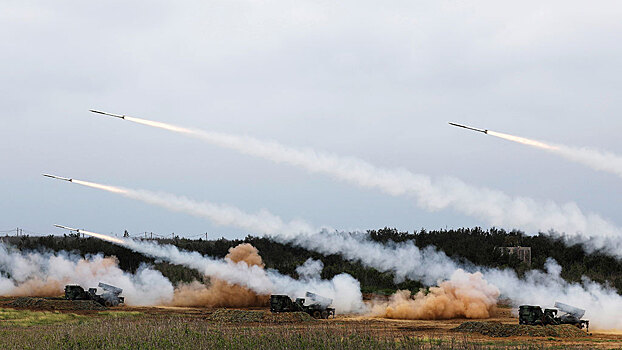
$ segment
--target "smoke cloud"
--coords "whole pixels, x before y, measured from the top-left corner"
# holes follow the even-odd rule
[[[360,312],[365,309],[362,299],[359,282],[350,275],[343,273],[335,276],[330,280],[324,280],[317,278],[297,280],[282,274],[275,270],[265,270],[262,266],[254,265],[249,265],[244,261],[235,262],[230,259],[216,259],[208,256],[204,256],[197,252],[184,251],[172,245],[161,245],[154,242],[131,240],[122,240],[102,234],[81,230],[79,232],[115,243],[142,254],[194,269],[206,276],[244,287],[259,295],[267,295],[275,293],[288,295],[293,298],[303,296],[308,291],[333,299],[333,305],[339,313]]]
[[[175,290],[175,294],[171,304],[177,306],[185,306],[238,307],[261,306],[267,305],[269,301],[269,295],[264,294],[260,295],[242,286],[229,283],[223,279],[211,278],[208,286],[196,281],[191,283],[178,285]],[[257,266],[264,269],[263,261],[256,248],[246,242],[230,249],[225,259],[234,263],[244,262],[249,266]]]
[[[534,270],[527,272],[523,279],[519,278],[513,270],[490,269],[482,271],[486,280],[490,283],[498,286],[503,296],[512,300],[515,306],[523,304],[538,305],[552,307],[555,301],[560,301],[586,310],[585,319],[590,319],[590,328],[599,329],[622,329],[622,318],[619,317],[619,313],[622,308],[622,297],[613,288],[599,284],[584,277],[582,283],[569,283],[561,277],[561,266],[554,260],[549,258],[546,263],[544,271]]]
[[[561,204],[524,197],[512,197],[500,191],[469,185],[455,178],[448,178],[433,179],[426,175],[416,174],[404,169],[389,169],[377,167],[360,159],[317,152],[312,149],[297,149],[272,141],[266,141],[250,137],[192,129],[154,121],[126,116],[126,120],[141,124],[164,129],[201,139],[215,145],[237,151],[241,153],[266,159],[278,163],[284,163],[303,168],[311,172],[327,174],[335,178],[365,188],[374,188],[393,196],[409,196],[415,198],[420,207],[432,211],[450,208],[467,215],[475,217],[493,226],[517,228],[531,232],[546,232],[550,230],[566,234],[575,241],[583,243],[588,250],[601,249],[616,256],[622,255],[621,229],[609,220],[605,219],[594,213],[585,213],[573,202]],[[615,247],[609,245],[613,239]]]
[[[319,260],[315,260],[310,257],[304,264],[297,267],[296,271],[300,278],[306,279],[319,278],[324,267],[323,262]]]
[[[9,296],[56,296],[63,295],[65,284],[80,284],[83,288],[96,287],[100,281],[122,288],[126,304],[131,305],[156,305],[171,302],[173,295],[173,287],[170,281],[158,271],[152,269],[142,264],[134,274],[126,273],[118,267],[118,261],[113,257],[104,257],[100,255],[89,255],[85,258],[64,252],[22,252],[0,243],[0,295]]]
[[[522,280],[511,270],[488,269],[475,266],[462,266],[433,247],[419,248],[412,242],[395,243],[391,242],[384,245],[370,240],[365,234],[355,234],[316,229],[311,225],[301,220],[285,222],[279,217],[263,210],[255,214],[246,213],[235,207],[204,202],[198,202],[168,194],[124,189],[123,195],[176,211],[184,212],[209,219],[218,224],[239,227],[265,234],[278,241],[293,244],[325,255],[338,254],[348,260],[360,262],[364,265],[381,271],[394,273],[397,281],[407,279],[421,281],[427,285],[433,285],[451,278],[455,271],[461,268],[471,273],[480,271],[487,282],[499,288],[502,296],[512,299],[516,307],[521,303],[551,306],[558,300],[587,310],[586,317],[594,316],[591,325],[597,328],[606,329],[622,328],[618,313],[611,310],[622,310],[622,297],[612,288],[587,280],[579,284],[568,283],[561,278],[555,266],[560,267],[553,261],[549,262],[546,272],[531,271]],[[344,300],[356,300],[360,291],[354,294]],[[360,309],[359,305],[354,302],[348,310]],[[344,276],[345,285],[351,285],[348,279],[349,275]],[[334,295],[335,286],[325,288]],[[249,288],[262,295],[261,289]],[[267,285],[265,293],[273,288]],[[285,293],[294,296],[302,293]],[[244,285],[242,276],[240,284]]]
[[[453,273],[450,280],[442,282],[436,287],[431,287],[428,293],[421,291],[411,297],[410,291],[398,291],[386,302],[375,301],[372,310],[372,316],[399,319],[436,319],[469,318],[478,319],[490,317],[495,309],[500,292],[498,288],[488,283],[480,272],[471,274],[459,269]]]
[[[276,241],[292,244],[327,255],[338,254],[349,260],[358,261],[367,266],[386,272],[394,272],[397,282],[406,279],[419,280],[429,285],[436,283],[440,279],[447,279],[459,267],[444,254],[431,247],[420,249],[412,242],[396,243],[389,243],[385,246],[366,240],[364,235],[354,235],[347,233],[338,233],[333,230],[316,228],[303,220],[284,221],[279,217],[265,210],[254,213],[247,213],[233,206],[198,201],[161,192],[154,192],[101,185],[78,180],[73,182],[96,188],[113,188],[115,193],[174,211],[186,213],[207,219],[217,224],[238,227],[269,236]]]

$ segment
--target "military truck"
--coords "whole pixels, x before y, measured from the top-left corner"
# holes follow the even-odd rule
[[[65,299],[70,300],[92,300],[106,307],[117,306],[124,303],[124,297],[120,296],[123,290],[120,288],[100,282],[97,286],[105,291],[100,295],[97,294],[97,288],[89,288],[87,292],[80,285],[65,285]]]
[[[519,324],[532,325],[553,325],[568,324],[573,325],[581,329],[585,327],[587,332],[589,332],[589,321],[581,319],[586,311],[560,302],[555,302],[555,308],[547,308],[543,311],[540,306],[522,305],[519,308]],[[558,316],[559,311],[564,313]]]
[[[270,295],[270,310],[275,313],[286,312],[304,312],[317,319],[328,319],[331,315],[335,318],[335,309],[329,307],[332,303],[332,299],[326,298],[310,292],[306,292],[306,297],[311,303],[309,305],[305,305],[306,298],[298,298],[294,301],[287,295]]]

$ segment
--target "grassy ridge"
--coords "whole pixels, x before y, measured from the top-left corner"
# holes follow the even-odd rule
[[[56,323],[74,321],[84,317],[70,313],[61,313],[57,311],[34,311],[24,310],[4,309],[0,309],[0,324],[4,326],[10,325],[24,327],[36,325],[47,325]]]

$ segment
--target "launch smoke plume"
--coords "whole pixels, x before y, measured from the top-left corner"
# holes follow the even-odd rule
[[[516,136],[488,130],[486,134],[502,138],[511,141],[539,148],[551,151],[554,151],[558,149],[558,147],[551,145],[538,141],[526,138]]]
[[[622,158],[614,153],[588,148],[580,148],[556,144],[546,143],[530,139],[502,133],[491,131],[489,130],[487,134],[515,142],[546,150],[550,152],[561,156],[576,163],[582,164],[598,171],[602,171],[612,173],[622,178]]]
[[[344,273],[337,275],[330,280],[322,280],[319,275],[314,277],[297,280],[273,270],[264,270],[262,266],[248,264],[244,261],[235,262],[230,259],[216,259],[208,256],[204,256],[197,252],[192,252],[181,250],[172,245],[162,245],[154,242],[133,240],[121,240],[105,235],[84,230],[80,230],[81,233],[103,239],[113,243],[121,245],[136,252],[155,258],[194,269],[206,276],[244,287],[259,295],[268,295],[273,293],[286,294],[292,297],[304,296],[309,291],[333,299],[333,306],[340,312],[359,312],[364,309],[359,282],[349,275]]]
[[[217,307],[221,306],[234,307],[239,307],[260,306],[267,305],[269,301],[269,294],[260,295],[246,288],[239,285],[231,284],[224,280],[212,278],[207,286],[197,281],[191,283],[178,285],[171,305],[180,306],[208,306]],[[230,249],[225,259],[236,263],[243,262],[250,266],[257,266],[264,269],[263,261],[256,248],[246,242]]]
[[[615,253],[609,246],[608,238],[621,236],[622,230],[609,221],[593,213],[584,213],[573,201],[561,205],[550,201],[540,201],[525,197],[512,197],[500,191],[472,186],[454,178],[441,178],[435,180],[426,175],[416,174],[404,169],[389,169],[377,167],[360,159],[317,152],[311,149],[297,149],[274,142],[228,134],[191,129],[160,122],[126,116],[125,119],[141,124],[164,129],[201,139],[218,146],[235,150],[242,153],[270,160],[277,163],[285,163],[300,167],[312,172],[328,174],[338,179],[366,188],[375,188],[394,196],[404,195],[414,197],[420,206],[428,210],[438,210],[446,208],[452,208],[457,211],[480,219],[491,225],[516,228],[532,232],[553,230],[567,234],[577,241],[583,242],[586,248],[591,250],[603,248],[619,256],[620,248]],[[534,141],[533,146],[540,144]],[[500,137],[501,133],[494,134]]]
[[[84,287],[96,287],[100,281],[114,285],[122,288],[126,304],[131,305],[156,305],[171,302],[173,295],[173,287],[170,281],[159,272],[142,264],[134,274],[122,271],[119,267],[116,258],[106,257],[99,255],[89,255],[85,258],[64,252],[40,252],[36,251],[22,252],[0,243],[0,295],[9,296],[56,296],[63,295],[65,284],[78,284]]]
[[[480,271],[487,282],[497,287],[503,296],[511,299],[516,304],[538,304],[544,306],[552,306],[556,300],[587,309],[586,317],[594,316],[590,324],[599,329],[622,329],[622,320],[616,310],[622,310],[622,297],[613,289],[585,279],[582,283],[569,283],[561,278],[561,268],[554,260],[548,261],[545,272],[531,271],[522,280],[511,270],[491,269],[460,265],[433,247],[418,248],[412,241],[382,244],[372,241],[365,234],[351,234],[318,229],[301,220],[286,222],[265,210],[255,214],[246,213],[235,207],[204,202],[199,202],[169,194],[132,190],[115,187],[115,191],[125,196],[176,211],[184,212],[211,220],[217,224],[239,227],[270,236],[277,241],[293,244],[326,255],[337,254],[348,260],[356,261],[380,271],[394,273],[398,281],[403,279],[418,280],[430,285],[451,278],[458,269],[462,268],[472,273]],[[197,253],[179,253],[174,246],[141,246],[136,250],[155,257],[167,257],[167,261],[195,268],[209,276],[216,276],[220,265],[213,266],[209,259]],[[256,268],[258,286],[252,287],[256,282],[245,284],[245,280],[256,281],[244,272],[237,277],[237,273],[229,273],[225,265],[222,279],[231,283],[243,285],[259,294],[266,294],[275,289],[266,277],[266,272]],[[347,300],[358,300],[360,293],[349,287],[342,289],[350,292]],[[317,293],[332,298],[335,288],[326,287],[331,292]],[[345,275],[343,284],[352,285],[351,276]],[[300,295],[304,288],[299,286],[298,292],[285,293],[291,296]],[[282,286],[293,282],[287,277],[283,277]],[[489,294],[485,288],[479,293],[487,298]],[[353,311],[357,303],[346,302]],[[205,264],[201,259],[207,259]],[[310,270],[308,265],[304,270]]]
[[[161,192],[155,192],[144,190],[136,190],[115,186],[106,185],[74,179],[74,183],[115,193],[174,211],[187,213],[197,216],[206,218],[219,225],[235,226],[259,233],[287,237],[291,242],[306,240],[309,245],[317,244],[322,245],[322,249],[331,250],[330,246],[318,243],[301,233],[311,234],[320,231],[302,220],[295,220],[287,222],[265,210],[252,214],[246,213],[235,207],[227,205],[195,201],[188,198]],[[603,221],[603,234],[608,234],[607,236],[591,237],[580,237],[574,236],[574,240],[581,242],[588,250],[599,249],[612,256],[622,259],[622,230]],[[585,225],[587,220],[593,223],[600,222],[600,218],[596,216],[588,220],[576,207],[575,218],[578,226]],[[528,203],[521,207],[524,215],[529,215]],[[334,247],[345,247],[348,243],[342,239],[341,243],[335,243]],[[573,208],[567,208],[568,212],[573,212]],[[428,270],[427,265],[422,270]],[[473,194],[473,198],[477,197]]]
[[[470,274],[458,268],[453,274],[450,280],[442,282],[436,287],[431,287],[428,293],[421,291],[411,297],[410,291],[398,291],[386,302],[375,301],[371,313],[377,317],[401,319],[440,319],[463,318],[489,318],[495,309],[499,295],[499,289],[487,283],[481,273]]]
[[[420,249],[411,242],[379,246],[372,242],[365,241],[346,233],[327,234],[333,230],[316,228],[300,219],[287,222],[263,209],[257,213],[247,213],[235,207],[207,202],[200,202],[166,193],[132,189],[89,182],[74,179],[72,182],[95,188],[102,189],[174,211],[181,212],[208,219],[218,225],[239,227],[256,233],[268,235],[278,241],[291,243],[326,255],[339,254],[347,259],[359,261],[368,266],[382,271],[395,273],[397,280],[420,280],[428,284],[434,284],[439,279],[448,278],[456,268],[455,264],[442,253],[431,247]],[[124,240],[95,233],[88,233],[96,237],[111,240],[118,244],[128,244]]]

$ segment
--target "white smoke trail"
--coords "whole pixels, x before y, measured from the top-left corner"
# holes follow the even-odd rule
[[[491,131],[489,130],[487,134],[534,147],[543,149],[577,163],[582,164],[598,171],[602,171],[612,173],[622,178],[622,157],[610,152],[589,148],[580,148],[557,144],[547,143],[530,139],[502,133]]]
[[[289,242],[326,255],[339,254],[350,260],[361,261],[367,266],[386,272],[394,272],[397,280],[420,280],[427,284],[434,284],[440,279],[448,278],[457,267],[444,254],[431,247],[420,249],[411,242],[393,243],[381,249],[372,242],[366,242],[346,233],[329,234],[333,230],[316,228],[301,220],[285,222],[279,217],[265,210],[252,214],[231,206],[206,202],[200,202],[166,193],[131,189],[115,186],[104,185],[73,179],[75,183],[120,194],[126,197],[162,207],[172,211],[182,212],[208,219],[216,224],[224,226],[234,226],[254,232],[268,235],[277,241]],[[191,262],[179,263],[183,265]]]
[[[114,285],[123,289],[126,305],[159,305],[170,302],[173,297],[173,287],[170,281],[157,271],[142,264],[134,274],[125,272],[119,268],[115,258],[105,258],[101,255],[90,255],[85,258],[61,251],[56,253],[31,251],[23,252],[11,248],[0,243],[0,295],[7,296],[57,296],[63,294],[65,284],[78,284],[84,287],[96,287],[100,281]]]
[[[170,194],[139,191],[115,187],[116,193],[175,211],[184,212],[211,220],[216,224],[239,227],[270,236],[277,241],[290,243],[326,255],[337,254],[351,261],[356,261],[380,271],[394,273],[397,279],[420,280],[429,286],[450,278],[461,268],[472,272],[480,271],[488,282],[499,288],[502,295],[511,299],[516,306],[523,303],[552,306],[556,300],[569,303],[587,310],[586,317],[592,317],[591,325],[599,329],[622,329],[622,319],[618,317],[622,307],[622,297],[613,289],[585,279],[581,284],[567,282],[560,277],[561,269],[553,259],[546,264],[547,272],[531,271],[522,280],[513,271],[461,266],[441,252],[432,247],[420,249],[411,242],[381,244],[370,240],[364,234],[349,234],[315,229],[312,225],[300,220],[285,222],[279,217],[263,210],[256,214],[250,214],[234,207],[206,202],[197,202],[184,197],[178,197]],[[131,249],[156,257],[166,257],[172,262],[198,269],[206,274],[221,273],[234,278],[233,283],[239,283],[253,289],[248,283],[259,283],[257,292],[263,291],[271,279],[260,274],[249,279],[245,271],[238,276],[217,266],[211,267],[211,261],[197,253],[184,252],[180,254],[175,246],[143,246]],[[358,295],[353,288],[342,288],[351,292],[347,300],[358,300]],[[315,269],[310,262],[300,270],[304,275]],[[283,275],[279,285],[288,286],[293,280]],[[327,294],[333,296],[333,289],[329,287]]]
[[[549,144],[535,140],[530,139],[521,137],[488,130],[486,134],[504,139],[515,142],[520,143],[534,147],[543,149],[551,151],[555,151],[559,148],[557,146]]]
[[[194,269],[207,276],[245,287],[259,294],[286,294],[292,297],[304,296],[307,291],[311,291],[323,296],[333,299],[333,305],[340,313],[353,312],[360,312],[364,310],[359,282],[349,275],[344,273],[335,276],[330,281],[317,278],[310,278],[302,280],[297,280],[273,270],[265,270],[259,266],[250,266],[243,262],[235,263],[227,259],[217,259],[201,255],[200,253],[181,250],[172,245],[162,245],[154,242],[131,240],[121,240],[105,235],[83,230],[79,232],[120,245],[139,253],[175,264],[182,265]]]
[[[404,169],[390,169],[380,168],[357,158],[345,157],[317,152],[311,149],[296,149],[271,141],[265,141],[254,138],[187,128],[164,123],[126,116],[127,120],[184,134],[204,140],[218,146],[235,150],[242,153],[270,160],[277,163],[285,163],[301,167],[311,172],[328,174],[338,179],[366,188],[375,188],[394,196],[404,195],[414,197],[419,205],[428,210],[437,210],[449,208],[482,220],[490,225],[517,228],[530,232],[545,232],[552,230],[566,234],[578,242],[583,242],[588,250],[605,248],[610,253],[620,255],[620,251],[614,252],[609,248],[607,238],[618,237],[622,234],[622,230],[610,221],[605,219],[594,213],[585,213],[573,202],[558,204],[551,201],[540,201],[525,197],[512,197],[500,191],[469,185],[455,178],[443,178],[435,180],[426,175],[416,174]]]
[[[329,244],[320,243],[313,238],[315,233],[322,231],[301,220],[294,220],[286,223],[281,218],[263,210],[253,214],[246,213],[235,207],[222,204],[195,201],[188,198],[167,193],[142,190],[136,190],[115,186],[105,185],[74,179],[74,183],[115,193],[174,211],[188,213],[200,217],[206,218],[217,224],[225,226],[234,226],[259,233],[284,237],[291,241],[306,241],[307,246],[322,245],[317,249],[322,249],[322,254],[334,254],[340,251],[344,251],[348,254],[358,254],[350,250],[351,243],[349,239]],[[614,257],[622,258],[622,235],[612,237],[581,237],[580,241],[586,246],[592,249],[598,248]],[[402,246],[397,252],[403,252],[404,257],[420,261],[426,251],[421,251],[412,247]],[[429,266],[426,264],[421,266],[421,271],[438,271],[443,277],[448,275],[451,268],[444,270],[434,265]],[[396,277],[400,278],[404,277],[415,278],[413,274],[409,275],[398,272]],[[611,227],[612,232],[618,232],[617,228]],[[378,261],[382,261],[382,257],[378,257]],[[580,240],[575,235],[574,240]]]

